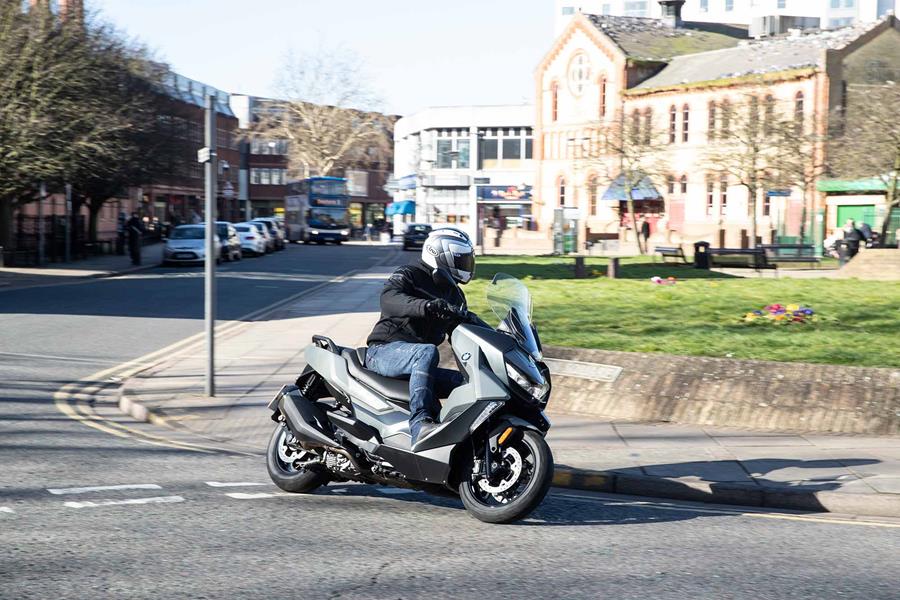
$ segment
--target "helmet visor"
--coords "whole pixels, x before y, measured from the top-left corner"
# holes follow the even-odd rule
[[[447,265],[455,270],[459,277],[462,283],[466,283],[470,280],[474,274],[475,268],[475,260],[474,251],[472,247],[468,245],[458,244],[450,244],[448,249],[453,259],[452,265]]]

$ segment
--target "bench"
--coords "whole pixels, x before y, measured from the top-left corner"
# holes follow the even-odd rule
[[[766,269],[774,269],[778,266],[768,262],[766,252],[762,248],[748,249],[726,248],[709,248],[710,262],[710,266],[715,267],[746,268],[752,268],[757,270]]]
[[[671,258],[682,264],[690,264],[685,255],[682,247],[669,247],[657,246],[654,250],[655,254],[660,254],[665,265],[668,259]]]
[[[767,244],[757,246],[766,253],[768,261],[777,265],[784,263],[808,263],[818,265],[821,261],[821,257],[816,256],[815,246],[811,244]]]

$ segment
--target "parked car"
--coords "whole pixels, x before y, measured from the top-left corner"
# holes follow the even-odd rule
[[[403,235],[403,250],[407,250],[413,248],[421,248],[432,230],[432,226],[427,224],[411,223],[406,226]]]
[[[266,248],[265,253],[272,253],[276,248],[276,243],[274,238],[267,227],[266,223],[259,221],[250,221],[249,224],[255,227],[258,232],[264,239]]]
[[[205,243],[205,225],[180,225],[173,229],[164,248],[163,264],[203,262],[206,258]],[[221,245],[217,234],[215,240],[216,263],[221,262]]]
[[[257,256],[267,253],[267,244],[266,239],[262,233],[258,230],[256,224],[247,222],[245,223],[239,223],[234,226],[240,240],[242,252]]]
[[[277,250],[281,250],[285,249],[286,245],[284,231],[275,218],[258,218],[253,220],[256,222],[260,222],[265,224],[274,240],[275,248]]]
[[[220,240],[221,252],[222,259],[229,262],[233,260],[237,261],[242,259],[242,249],[241,242],[236,230],[232,224],[228,222],[217,221],[217,234]]]

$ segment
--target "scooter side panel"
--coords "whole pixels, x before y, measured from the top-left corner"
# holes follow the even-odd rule
[[[305,351],[305,357],[308,364],[333,385],[346,392],[348,385],[350,379],[347,366],[346,359],[332,352],[311,344]]]

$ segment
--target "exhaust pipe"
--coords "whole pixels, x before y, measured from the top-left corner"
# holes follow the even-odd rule
[[[281,396],[279,407],[287,425],[297,440],[314,443],[333,448],[340,448],[339,444],[327,433],[328,422],[327,417],[323,411],[301,395],[296,390]]]

